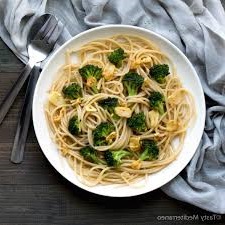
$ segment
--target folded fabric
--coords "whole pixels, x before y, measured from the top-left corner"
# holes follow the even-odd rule
[[[170,196],[216,213],[225,213],[225,203],[224,199],[225,193],[225,64],[223,63],[225,58],[225,12],[219,0],[172,0],[168,1],[158,0],[68,0],[61,1],[51,0],[39,0],[35,1],[25,0],[2,0],[0,3],[0,35],[3,40],[9,47],[23,62],[27,62],[27,35],[35,19],[39,16],[45,13],[50,13],[57,16],[67,27],[64,32],[61,40],[66,40],[75,35],[87,29],[98,26],[108,24],[126,24],[143,27],[156,32],[168,39],[178,47],[187,56],[194,66],[200,78],[205,93],[207,97],[207,115],[206,124],[203,136],[195,155],[184,171],[169,183],[162,187],[162,190]]]

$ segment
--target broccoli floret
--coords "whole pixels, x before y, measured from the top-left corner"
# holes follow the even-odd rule
[[[80,153],[84,158],[85,160],[98,164],[105,164],[105,162],[99,158],[96,150],[90,146],[86,146],[80,149]]]
[[[107,97],[109,98],[98,101],[98,104],[105,109],[109,111],[110,114],[114,114],[114,110],[115,108],[118,104],[118,99],[116,98]]]
[[[74,135],[78,135],[79,133],[79,126],[78,117],[76,116],[72,116],[74,117],[70,118],[68,125],[68,129],[71,134]]]
[[[82,97],[82,90],[80,86],[80,85],[77,84],[77,83],[73,83],[67,86],[64,86],[62,90],[63,93],[65,98],[72,99],[72,100],[74,99],[78,99],[76,98]]]
[[[163,95],[159,92],[151,92],[149,98],[149,103],[152,108],[158,111],[161,115],[164,114],[165,110],[164,111],[165,105],[165,99]]]
[[[158,147],[155,141],[153,140],[143,140],[141,143],[141,147],[143,151],[140,156],[139,159],[143,161],[146,160],[154,160],[158,159],[159,151]]]
[[[88,64],[79,69],[79,72],[82,77],[86,80],[87,86],[88,86],[95,92],[93,93],[98,93],[97,86],[97,82],[102,76],[102,68],[100,68],[97,66]]]
[[[129,96],[137,95],[144,81],[144,78],[137,73],[131,71],[124,75],[124,76],[122,80],[124,86],[125,86]]]
[[[119,49],[115,49],[108,57],[108,60],[118,68],[122,66],[122,60],[126,58],[127,56],[123,49],[121,48],[117,48]]]
[[[113,151],[108,150],[104,152],[104,157],[106,162],[108,166],[119,166],[121,163],[121,159],[124,157],[131,155],[131,153],[127,151],[123,150]]]
[[[106,145],[108,144],[106,140],[106,137],[115,129],[114,125],[108,122],[103,122],[97,126],[93,132],[93,141],[95,146],[99,146]]]
[[[145,116],[143,112],[141,112],[137,114],[133,114],[132,117],[127,120],[127,123],[130,128],[135,132],[143,132],[147,130],[146,122],[145,120]]]
[[[169,66],[166,64],[156,64],[158,65],[153,65],[155,66],[151,67],[149,73],[151,77],[159,83],[163,83],[165,82],[165,78],[168,74],[169,76]]]

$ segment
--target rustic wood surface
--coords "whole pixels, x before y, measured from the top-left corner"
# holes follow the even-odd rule
[[[144,225],[153,224],[157,225],[166,224],[225,224],[225,219],[223,216],[212,221],[208,220],[204,222],[201,216],[212,216],[213,214],[188,204],[173,199],[164,194],[160,189],[137,197],[127,198],[111,198],[103,197],[89,193],[78,188],[71,184],[55,171],[44,156],[37,142],[32,125],[30,127],[26,148],[24,162],[19,165],[12,164],[9,159],[19,113],[21,109],[26,89],[22,89],[13,106],[0,128],[0,225],[28,225],[41,224],[52,225],[56,224],[63,225],[104,225],[108,224],[113,225]],[[24,66],[13,54],[0,39],[0,102],[10,88]],[[190,216],[194,215],[199,217],[199,219],[191,220],[163,220],[163,216],[181,216],[184,215]]]

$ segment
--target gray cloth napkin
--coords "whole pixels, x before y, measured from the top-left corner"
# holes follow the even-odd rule
[[[162,187],[162,190],[170,196],[216,213],[225,213],[225,96],[225,12],[219,0],[124,0],[66,0],[62,1],[54,0],[0,0],[0,36],[9,47],[23,62],[27,62],[27,52],[26,48],[27,40],[27,35],[35,19],[44,13],[50,13],[57,16],[67,27],[68,32],[63,39],[67,39],[87,29],[106,24],[126,24],[143,27],[156,32],[168,39],[178,47],[187,56],[194,66],[200,78],[205,94],[215,102],[212,105],[211,101],[207,103],[207,116],[205,130],[200,144],[193,158],[184,171],[169,183]]]

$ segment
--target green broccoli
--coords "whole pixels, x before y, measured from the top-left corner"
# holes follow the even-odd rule
[[[140,133],[138,132],[143,132],[147,130],[146,122],[145,120],[145,116],[143,112],[141,112],[137,114],[133,114],[132,117],[127,120],[127,123],[130,128],[135,132]]]
[[[127,156],[131,155],[131,153],[127,151],[123,150],[113,151],[108,150],[104,152],[104,157],[106,162],[108,166],[116,166],[116,167],[120,165],[121,163],[121,159]]]
[[[168,74],[169,76],[169,66],[166,64],[157,64],[150,68],[149,73],[151,77],[159,83],[163,83],[165,82],[165,78]]]
[[[119,99],[115,98],[108,97],[107,99],[103,99],[99,101],[98,102],[99,105],[105,109],[109,111],[110,114],[114,114],[114,110],[115,108],[118,104],[118,100]]]
[[[81,148],[79,152],[80,152],[80,153],[84,158],[84,159],[93,163],[100,164],[105,164],[105,162],[99,158],[96,150],[90,146],[86,146],[82,148]]]
[[[123,49],[121,48],[117,48],[119,49],[115,49],[108,57],[108,60],[118,68],[122,66],[122,60],[126,58],[127,56]]]
[[[67,86],[64,86],[62,90],[63,93],[65,98],[72,99],[70,100],[76,99],[80,97],[82,97],[82,90],[80,86],[80,85],[77,84],[77,83],[73,83]]]
[[[154,91],[156,92],[151,92],[149,98],[149,103],[152,108],[158,111],[161,115],[164,114],[165,110],[164,111],[165,105],[165,99],[163,95],[159,92]]]
[[[98,93],[97,86],[97,82],[102,76],[102,74],[103,70],[97,66],[88,64],[79,69],[79,72],[82,77],[86,80],[87,86],[91,88],[94,92],[94,93]]]
[[[93,141],[95,146],[99,146],[106,145],[108,144],[106,140],[106,138],[111,132],[115,130],[115,129],[114,125],[108,122],[103,122],[97,126],[93,132]]]
[[[79,133],[79,126],[78,117],[76,116],[72,116],[74,117],[70,118],[68,125],[68,129],[71,134],[74,135],[78,135]]]
[[[125,86],[129,96],[137,95],[144,81],[144,78],[137,73],[132,71],[131,71],[124,75],[124,76],[122,80],[124,86]]]
[[[155,141],[153,140],[143,140],[141,143],[141,147],[143,151],[140,156],[139,159],[143,161],[146,160],[154,160],[158,159],[159,151],[159,149]]]

